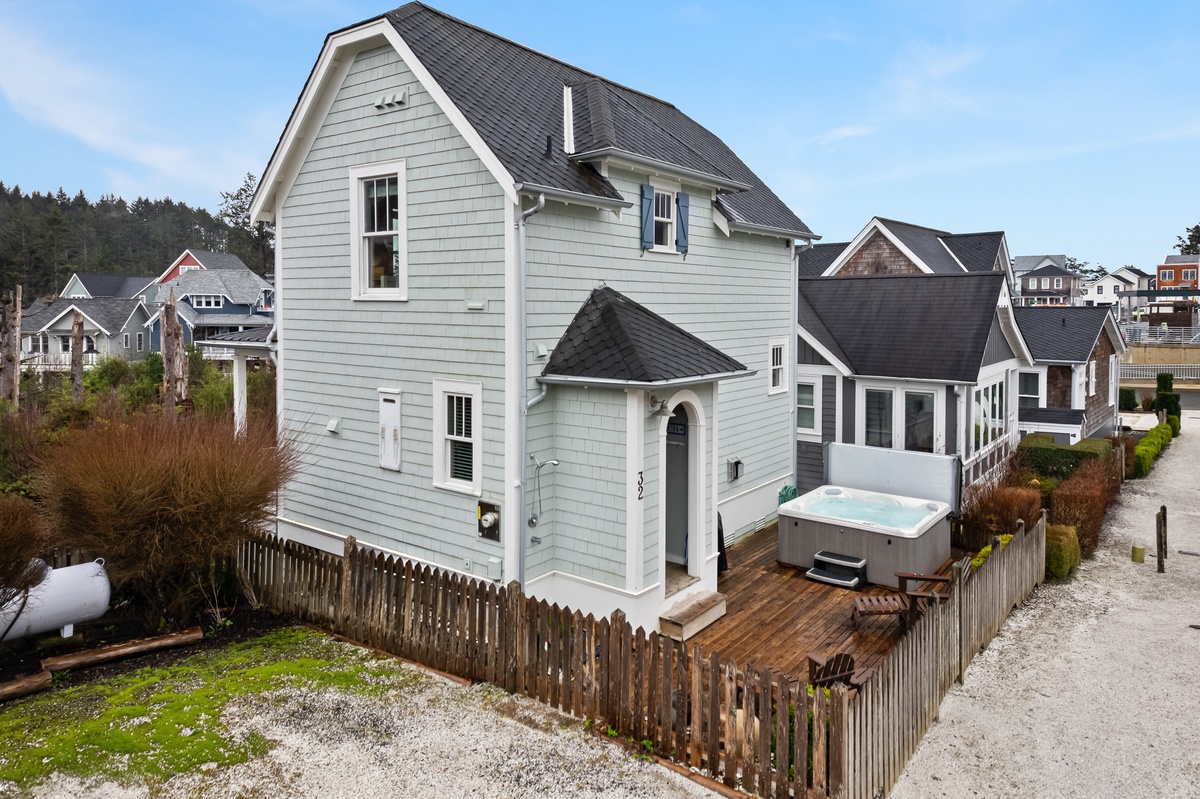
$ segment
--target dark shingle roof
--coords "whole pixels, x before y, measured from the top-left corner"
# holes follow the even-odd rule
[[[1085,307],[1043,307],[1026,306],[1014,308],[1017,323],[1035,361],[1047,361],[1081,363],[1086,362],[1111,312],[1107,306]]]
[[[1154,276],[1138,268],[1131,266],[1124,266],[1122,269],[1136,275],[1141,278],[1153,278]]]
[[[1005,281],[1003,273],[965,273],[960,270],[957,274],[808,278],[799,279],[799,324],[829,347],[830,341],[840,349],[839,359],[858,375],[928,379],[970,383],[977,379],[1000,293]]]
[[[820,277],[824,272],[848,246],[849,242],[823,243],[804,248],[798,250],[797,259],[798,274],[802,277]]]
[[[1031,271],[1043,261],[1049,259],[1052,263],[1065,268],[1066,260],[1066,256],[1061,254],[1054,255],[1015,256],[1013,259],[1013,268],[1014,272],[1019,274]]]
[[[118,298],[127,299],[133,297],[143,288],[154,281],[156,276],[137,276],[75,273],[77,277],[84,287],[93,298]]]
[[[73,298],[60,298],[35,314],[22,315],[21,334],[29,334],[40,330],[73,306],[77,308],[111,335],[118,333],[140,302],[135,299],[111,298]]]
[[[1051,264],[1026,272],[1021,275],[1022,278],[1064,276],[1077,277],[1078,275],[1056,265]]]
[[[994,271],[1001,252],[1001,245],[1004,238],[1004,232],[987,232],[981,233],[943,235],[941,239],[969,272],[989,272]]]
[[[1193,264],[1200,264],[1200,255],[1188,254],[1182,255],[1170,255],[1165,258],[1164,265]]]
[[[235,254],[196,250],[188,250],[206,270],[248,270],[247,266]]]
[[[622,198],[615,188],[592,167],[572,161],[563,150],[563,86],[572,85],[577,136],[576,152],[612,147],[641,156],[750,186],[749,190],[719,195],[718,204],[731,220],[811,236],[811,231],[719,138],[668,103],[608,81],[449,16],[419,3],[410,3],[384,15],[395,28],[518,183],[529,183],[609,199]],[[553,138],[549,157],[546,153],[546,136]]]
[[[593,290],[572,321],[550,356],[542,375],[652,383],[746,371],[744,365],[609,287],[603,287]]]
[[[1020,407],[1018,411],[1018,419],[1023,422],[1034,423],[1071,425],[1080,425],[1084,422],[1085,411],[1080,409],[1046,408]]]
[[[266,342],[268,336],[271,331],[271,325],[264,327],[251,328],[251,329],[212,336],[207,339],[208,341],[221,342],[250,343],[261,342]]]
[[[941,238],[950,234],[943,231],[888,219],[878,218],[881,223],[890,231],[935,274],[961,274],[964,270],[941,242]]]

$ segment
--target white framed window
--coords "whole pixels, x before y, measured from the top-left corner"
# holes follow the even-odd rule
[[[401,402],[402,396],[400,389],[380,388],[378,392],[379,410],[379,464],[381,468],[401,472],[402,450],[401,432],[402,410]]]
[[[42,334],[35,334],[30,337],[30,353],[49,354],[49,339],[48,334]]]
[[[819,378],[813,381],[797,380],[796,418],[797,433],[802,433],[819,435],[821,431],[821,383]]]
[[[893,448],[893,431],[894,413],[893,406],[894,392],[889,389],[864,389],[864,396],[865,400],[864,407],[865,430],[864,443],[868,446],[872,446],[888,448]]]
[[[482,492],[482,383],[435,378],[433,382],[433,434],[434,486],[441,488],[480,496]]]
[[[223,308],[224,298],[222,295],[194,295],[191,299],[191,303],[194,308]]]
[[[123,349],[130,349],[130,333],[123,333]]]
[[[1102,285],[1097,285],[1096,287],[1096,291],[1097,295],[1103,295],[1104,291],[1104,286]]]
[[[1041,280],[1041,289],[1049,289],[1050,282],[1050,278],[1044,276]]]
[[[985,452],[1005,436],[1008,411],[1008,400],[1005,389],[1006,376],[1002,374],[973,389],[970,413],[970,427],[972,434],[969,440],[972,456]]]
[[[859,439],[864,445],[920,452],[945,453],[944,394],[935,387],[924,384],[911,384],[895,387],[867,384],[858,389],[858,399],[864,412],[857,426]]]
[[[768,394],[775,394],[787,391],[788,384],[787,379],[788,372],[787,363],[787,337],[776,337],[769,340]]]
[[[71,353],[71,336],[59,336],[60,353]]]
[[[352,300],[407,300],[407,222],[405,160],[401,160],[351,167],[349,173],[350,217],[351,222],[350,255]]]
[[[674,214],[674,192],[666,191],[656,188],[654,195],[654,249],[668,249],[673,247],[675,219]]]
[[[136,335],[136,351],[141,353],[144,349],[144,333],[139,331]]]
[[[1092,396],[1096,393],[1097,362],[1093,360],[1088,363],[1088,383],[1087,396]]]
[[[1037,289],[1037,278],[1029,278],[1028,283],[1028,288],[1033,289]]]
[[[1019,372],[1018,377],[1018,407],[1039,408],[1041,403],[1041,375],[1037,372]]]
[[[1197,269],[1181,269],[1181,280],[1197,280]]]
[[[1061,289],[1063,285],[1062,277],[1054,277],[1054,289]]]
[[[1173,269],[1165,269],[1160,271],[1159,279],[1163,281],[1174,281],[1174,274]]]
[[[197,265],[181,265],[179,268],[179,273],[182,274],[186,272],[193,271],[197,271],[201,269],[201,267]]]

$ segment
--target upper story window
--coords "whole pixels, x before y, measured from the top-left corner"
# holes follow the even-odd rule
[[[1096,287],[1096,291],[1097,295],[1103,295],[1104,291],[1104,286],[1102,285],[1097,285]]]
[[[768,393],[773,394],[787,391],[787,359],[786,355],[787,343],[787,337],[777,337],[769,340],[769,362]]]
[[[687,254],[689,246],[689,216],[690,196],[681,191],[679,185],[656,179],[641,187],[642,202],[641,215],[641,246],[643,250]]]
[[[1181,280],[1197,280],[1197,269],[1181,269]]]
[[[1054,289],[1061,289],[1063,285],[1062,278],[1060,277],[1054,277]]]
[[[797,411],[796,424],[798,432],[814,433],[818,432],[819,410],[818,401],[817,384],[813,382],[797,382]]]
[[[141,332],[136,332],[136,351],[141,353],[144,349],[144,334]]]
[[[350,254],[352,298],[358,300],[407,300],[407,226],[405,160],[352,167],[350,171],[350,196],[351,240]]]
[[[1041,280],[1041,289],[1049,289],[1050,283],[1050,279],[1047,277],[1043,277]]]
[[[1165,269],[1160,271],[1159,279],[1165,281],[1174,281],[1174,273],[1173,269]]]
[[[190,271],[196,271],[201,269],[201,267],[197,265],[180,265],[179,270],[179,274]]]
[[[1037,289],[1037,278],[1029,278],[1028,283],[1028,288],[1033,289]]]
[[[35,334],[30,337],[30,352],[35,353],[48,353],[49,349],[48,334]]]
[[[222,308],[224,299],[223,295],[196,295],[191,298],[191,303],[194,308]]]

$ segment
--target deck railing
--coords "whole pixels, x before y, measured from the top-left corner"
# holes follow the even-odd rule
[[[1128,381],[1138,380],[1155,381],[1158,373],[1169,372],[1178,380],[1195,380],[1200,379],[1200,364],[1120,364],[1120,379]]]
[[[889,791],[936,715],[942,698],[982,646],[991,640],[1010,611],[1040,583],[1044,569],[1045,516],[1030,530],[1019,528],[1007,547],[998,547],[977,571],[958,563],[947,600],[931,606],[903,637],[874,675],[852,699],[843,685],[810,693],[803,679],[769,667],[750,665],[631,626],[620,611],[600,619],[525,596],[515,582],[507,587],[364,550],[349,537],[342,557],[270,536],[243,543],[237,561],[244,587],[261,602],[360,642],[460,677],[489,682],[592,722],[610,734],[754,796],[869,799]]]
[[[1154,326],[1143,323],[1127,323],[1120,326],[1126,342],[1130,344],[1200,344],[1200,327],[1170,327]]]

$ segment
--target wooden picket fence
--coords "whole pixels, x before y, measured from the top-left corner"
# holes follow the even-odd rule
[[[629,625],[621,611],[600,619],[525,596],[515,583],[505,586],[360,549],[351,537],[340,557],[272,536],[244,542],[237,557],[244,585],[268,606],[368,645],[460,677],[486,681],[591,722],[611,734],[755,796],[870,799],[889,791],[937,713],[943,696],[1008,615],[1042,579],[1045,517],[1028,532],[1019,528],[1011,543],[974,571],[957,563],[949,600],[933,605],[903,638],[871,680],[852,698],[843,686],[813,691],[801,680],[766,666],[746,664]]]

